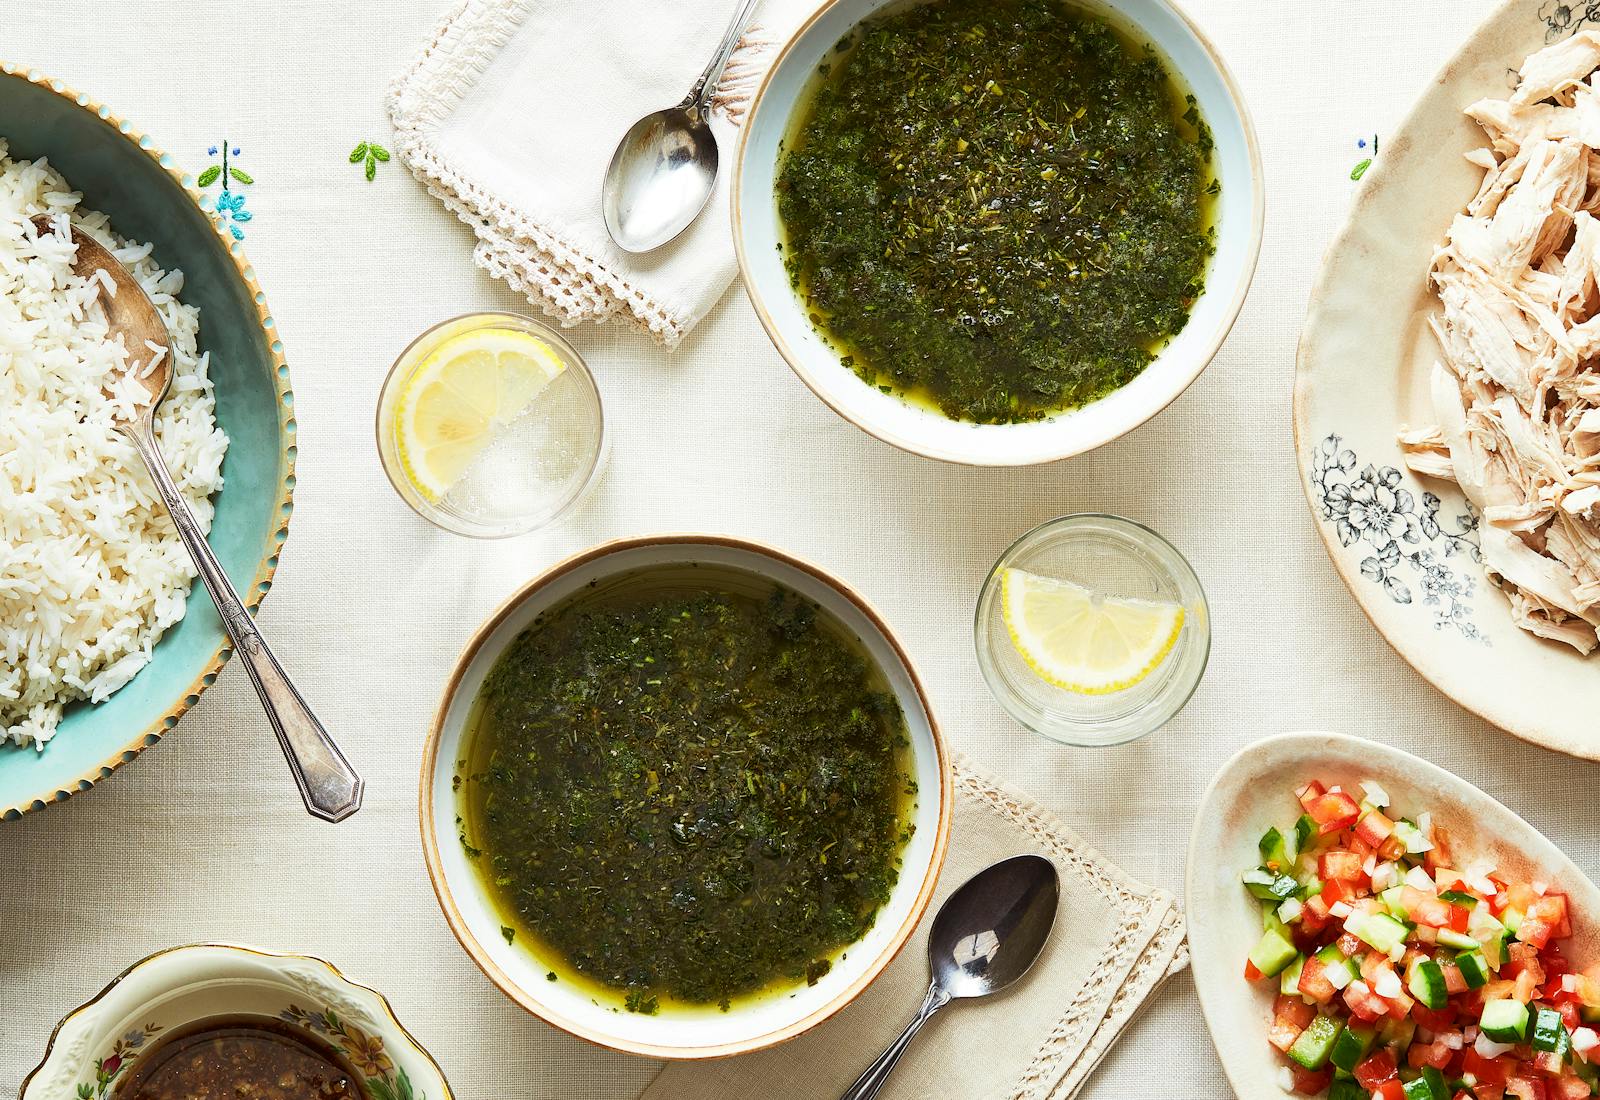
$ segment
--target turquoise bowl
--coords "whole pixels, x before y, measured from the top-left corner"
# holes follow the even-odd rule
[[[209,352],[218,421],[230,439],[209,544],[252,610],[268,590],[287,531],[294,482],[295,430],[288,370],[267,304],[240,246],[216,224],[192,178],[146,136],[88,97],[29,69],[0,62],[0,131],[15,158],[47,158],[83,196],[86,206],[106,212],[121,235],[154,244],[154,259],[163,269],[181,268],[186,277],[183,299],[201,309],[200,350]],[[43,748],[0,747],[0,818],[11,819],[84,790],[159,740],[198,699],[231,653],[222,624],[207,593],[197,580],[191,591],[185,617],[164,634],[149,665],[104,703],[69,706],[57,733]]]

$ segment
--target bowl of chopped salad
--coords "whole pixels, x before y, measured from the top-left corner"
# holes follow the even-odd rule
[[[1230,1082],[1240,1097],[1325,1096],[1332,1100],[1569,1100],[1600,1094],[1600,956],[1592,916],[1600,905],[1600,892],[1567,856],[1517,815],[1467,782],[1411,754],[1362,739],[1329,733],[1297,733],[1268,738],[1247,748],[1223,767],[1203,800],[1191,840],[1186,890],[1195,980],[1202,1009]]]

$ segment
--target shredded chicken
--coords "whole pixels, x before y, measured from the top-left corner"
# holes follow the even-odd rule
[[[1515,623],[1532,634],[1590,653],[1600,646],[1600,70],[1600,31],[1583,31],[1526,59],[1511,97],[1474,103],[1465,112],[1482,127],[1489,143],[1466,157],[1486,172],[1477,194],[1454,220],[1432,263],[1431,281],[1443,309],[1431,322],[1443,356],[1433,367],[1431,390],[1437,425],[1405,427],[1398,438],[1408,466],[1421,476],[1454,480],[1481,515],[1481,548],[1486,568],[1508,598]]]

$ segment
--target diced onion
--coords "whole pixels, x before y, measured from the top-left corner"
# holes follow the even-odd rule
[[[1281,1089],[1286,1092],[1293,1092],[1295,1085],[1293,1073],[1287,1065],[1279,1066],[1278,1083]]]
[[[1375,865],[1371,873],[1372,888],[1374,892],[1381,892],[1397,884],[1399,880],[1398,869],[1394,863],[1386,861]]]
[[[1431,877],[1420,867],[1412,867],[1406,873],[1404,882],[1418,891],[1430,892],[1434,890],[1435,885]]]
[[[1348,903],[1340,900],[1329,907],[1329,911],[1333,916],[1342,920],[1351,915],[1352,910]]]
[[[1361,785],[1368,802],[1375,806],[1382,808],[1390,805],[1390,798],[1387,792],[1375,782],[1370,780],[1362,780]]]
[[[1348,966],[1337,966],[1329,969],[1325,974],[1327,981],[1337,990],[1341,990],[1352,983],[1353,977],[1352,968]]]
[[[1403,942],[1395,945],[1388,954],[1389,959],[1393,962],[1398,963],[1404,956],[1406,950],[1406,946]]]
[[[1545,882],[1538,880],[1534,880],[1530,884],[1535,893],[1541,896],[1546,894],[1548,887]]]
[[[1432,821],[1431,812],[1424,812],[1418,815],[1418,827],[1425,836],[1431,839],[1432,833]]]
[[[1373,985],[1373,989],[1380,997],[1391,998],[1399,996],[1402,991],[1402,985],[1398,974],[1392,970],[1383,970],[1376,975]]]
[[[1303,902],[1296,898],[1290,897],[1283,902],[1277,909],[1277,917],[1286,924],[1292,922],[1300,917],[1304,909]]]
[[[1375,855],[1368,855],[1363,863],[1363,873],[1370,878],[1376,867],[1377,861]]]
[[[1513,1049],[1513,1044],[1505,1044],[1496,1042],[1488,1038],[1488,1036],[1480,1032],[1474,1043],[1474,1049],[1479,1056],[1486,1059],[1493,1059]]]
[[[1576,976],[1571,974],[1562,975],[1561,984],[1562,989],[1567,992],[1575,992],[1577,987]]]
[[[1585,1026],[1577,1029],[1572,1033],[1571,1040],[1573,1049],[1587,1060],[1595,1047],[1600,1046],[1600,1036],[1594,1029]]]
[[[1438,1036],[1438,1041],[1450,1050],[1457,1051],[1462,1049],[1464,1044],[1462,1032],[1451,1031]]]

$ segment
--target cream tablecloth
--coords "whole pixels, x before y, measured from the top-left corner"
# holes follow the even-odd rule
[[[1597,767],[1526,747],[1455,708],[1394,657],[1348,598],[1319,545],[1294,472],[1289,416],[1294,347],[1311,279],[1351,194],[1358,137],[1388,130],[1491,0],[1191,1],[1190,7],[1232,64],[1256,116],[1269,180],[1267,233],[1254,290],[1231,340],[1194,389],[1151,424],[1101,451],[1055,467],[1011,472],[956,469],[913,458],[871,440],[820,406],[774,354],[737,289],[670,358],[637,333],[588,329],[575,337],[600,377],[615,434],[610,476],[582,509],[550,531],[506,542],[476,544],[433,529],[407,511],[383,479],[370,436],[375,392],[392,357],[424,323],[472,308],[518,308],[513,294],[472,265],[470,235],[392,162],[369,184],[346,156],[360,139],[387,140],[381,94],[439,15],[443,0],[232,0],[11,0],[0,6],[0,52],[88,91],[136,122],[194,173],[226,136],[253,177],[247,244],[289,351],[299,422],[299,483],[290,539],[263,620],[288,665],[369,780],[366,810],[336,829],[305,817],[243,673],[232,665],[168,740],[92,791],[0,829],[0,1095],[12,1095],[59,1017],[129,962],[160,946],[215,937],[319,954],[382,990],[447,1070],[463,1100],[627,1100],[652,1075],[652,1064],[595,1050],[530,1018],[490,987],[452,941],[427,885],[414,826],[418,749],[443,676],[473,625],[512,587],[558,557],[604,537],[657,529],[715,529],[778,542],[835,570],[864,591],[902,632],[952,739],[980,765],[1026,788],[1135,877],[1180,891],[1185,844],[1198,794],[1224,756],[1265,732],[1318,726],[1378,737],[1422,753],[1500,796],[1596,872]],[[1186,712],[1155,737],[1114,751],[1066,750],[1016,728],[986,696],[970,647],[970,610],[982,574],[1013,536],[1044,518],[1087,508],[1116,511],[1153,524],[1189,555],[1211,593],[1216,641],[1208,678]],[[1164,1094],[1202,1100],[1228,1096],[1186,973],[1168,985],[1091,1081],[1086,1097],[1131,1098],[1159,1078]]]

